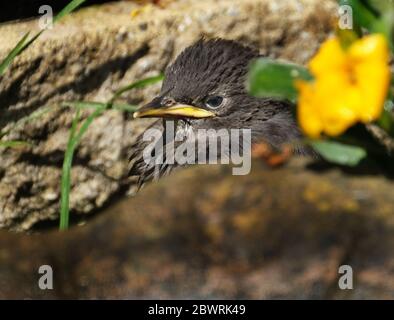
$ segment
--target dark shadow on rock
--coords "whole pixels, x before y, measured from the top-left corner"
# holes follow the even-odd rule
[[[111,75],[120,72],[123,74],[139,59],[149,52],[149,46],[145,44],[131,55],[116,58],[108,61],[96,67],[87,74],[84,74],[72,82],[66,83],[58,87],[53,88],[51,91],[44,93],[36,99],[26,103],[23,108],[10,110],[9,109],[2,111],[2,116],[0,120],[0,128],[5,126],[8,122],[16,121],[32,113],[38,108],[47,104],[52,98],[57,97],[58,103],[62,100],[61,96],[71,91],[78,95],[83,96],[91,92],[100,87],[105,80]],[[17,102],[27,100],[20,96],[20,88],[24,81],[33,74],[39,67],[42,59],[37,59],[23,74],[16,79],[8,89],[0,93],[0,105],[2,109],[6,109],[7,107],[17,103]],[[45,83],[45,77],[39,81]]]
[[[19,102],[24,100],[26,97],[21,96],[20,92],[24,81],[26,81],[39,67],[43,58],[40,57],[31,62],[30,65],[16,78],[14,80],[9,87],[5,90],[0,92],[0,108],[3,116],[3,109],[7,109],[7,107],[15,104]],[[7,123],[3,117],[0,121],[0,127]],[[1,82],[7,74],[0,77]]]

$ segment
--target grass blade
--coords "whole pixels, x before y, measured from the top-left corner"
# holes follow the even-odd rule
[[[81,127],[77,133],[76,127],[80,117],[80,109],[77,109],[77,114],[74,118],[70,133],[68,144],[66,150],[62,168],[61,191],[60,217],[59,230],[66,230],[69,225],[69,204],[71,181],[71,171],[72,163],[74,152],[80,141],[82,137],[88,128],[95,118],[99,116],[105,109],[105,107],[97,108],[83,123]]]
[[[18,121],[6,131],[0,131],[0,139],[9,133],[13,130],[34,119],[38,118],[51,111],[51,107],[47,106],[46,106],[32,113],[27,116],[22,118]]]
[[[116,91],[108,103],[79,101],[67,102],[66,105],[77,109],[77,114],[73,121],[63,163],[62,173],[61,188],[60,220],[59,227],[60,230],[66,230],[69,225],[69,200],[70,196],[71,174],[72,161],[75,150],[85,133],[88,129],[92,122],[106,110],[111,108],[123,111],[132,112],[136,111],[138,107],[134,105],[124,104],[114,104],[113,101],[125,92],[137,88],[141,88],[160,81],[163,79],[163,75],[152,77],[137,81]],[[80,111],[84,109],[91,109],[95,109],[85,120],[82,124],[78,132],[77,132],[76,127],[79,120]]]
[[[106,103],[97,102],[79,101],[69,101],[71,102],[66,102],[65,105],[71,107],[78,109],[92,109],[103,108],[107,107],[108,104]]]
[[[74,138],[76,133],[77,126],[80,116],[80,110],[77,110],[76,116],[74,117],[67,146],[63,163],[62,171],[61,184],[61,193],[60,216],[60,220],[59,229],[64,230],[68,228],[69,222],[69,200],[70,188],[71,168],[74,150],[75,150],[74,142]]]
[[[138,105],[122,104],[113,104],[111,105],[107,103],[93,102],[75,101],[71,101],[73,102],[69,102],[65,105],[83,110],[84,109],[90,109],[105,108],[109,108],[121,111],[132,112],[130,113],[134,112],[138,109]]]
[[[0,64],[0,77],[4,73],[7,68],[11,65],[15,58],[31,45],[45,30],[45,28],[35,34],[31,39],[27,40],[30,33],[31,32],[27,32],[10,52],[3,60]],[[73,0],[54,17],[53,22],[54,23],[73,11],[87,0]]]
[[[129,85],[123,87],[116,91],[115,93],[109,102],[111,104],[125,92],[129,91],[136,88],[142,88],[148,85],[154,84],[163,80],[164,76],[165,75],[161,74],[160,75],[143,79],[135,82]]]
[[[54,23],[61,19],[65,16],[69,14],[77,8],[83,3],[87,0],[73,0],[68,4],[54,17],[53,22]]]
[[[0,148],[5,148],[10,147],[15,148],[24,146],[29,145],[30,145],[30,143],[23,141],[0,141]]]
[[[130,112],[132,113],[136,111],[139,107],[135,105],[123,104],[114,104],[113,106],[112,104],[112,109],[115,109],[121,111]]]
[[[20,54],[22,50],[29,35],[29,32],[25,34],[16,45],[3,60],[0,65],[0,75],[2,75],[12,62],[15,58],[16,56]]]
[[[85,132],[86,132],[88,128],[95,118],[99,116],[105,109],[106,108],[98,108],[98,109],[94,111],[91,115],[88,116],[82,125],[79,131],[76,136],[75,135],[74,142],[75,146],[77,146]]]

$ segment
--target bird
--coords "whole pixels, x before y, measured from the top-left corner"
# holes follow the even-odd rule
[[[201,129],[210,130],[251,128],[251,144],[263,141],[274,148],[278,149],[284,144],[300,139],[302,135],[293,116],[294,106],[289,100],[282,100],[272,97],[254,97],[249,94],[245,85],[249,67],[252,61],[260,57],[259,51],[253,47],[242,44],[236,41],[219,38],[207,39],[202,38],[183,50],[170,65],[166,68],[160,93],[149,102],[137,110],[134,114],[134,118],[159,118],[149,129],[156,128],[161,135],[160,140],[161,146],[152,151],[152,160],[161,158],[161,161],[148,163],[142,154],[148,143],[142,139],[143,134],[137,138],[135,144],[131,147],[129,176],[137,176],[139,187],[151,180],[158,178],[183,165],[166,161],[166,148],[170,141],[165,140],[166,132],[166,122],[175,121],[174,135],[187,132]],[[293,153],[302,154],[308,154],[308,150],[303,147],[296,147]],[[198,134],[194,139],[199,139]]]

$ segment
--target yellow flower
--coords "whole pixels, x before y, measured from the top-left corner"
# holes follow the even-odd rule
[[[374,34],[362,38],[356,41],[347,49],[343,49],[337,38],[332,38],[323,43],[318,53],[310,61],[309,68],[315,79],[311,82],[300,80],[295,83],[299,91],[298,114],[298,120],[302,129],[308,136],[317,137],[323,132],[331,136],[337,136],[354,124],[360,121],[366,123],[377,119],[382,112],[390,81],[389,52],[386,39],[382,35]]]

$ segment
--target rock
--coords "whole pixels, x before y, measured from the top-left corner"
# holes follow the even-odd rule
[[[47,232],[31,235],[7,233],[4,229],[0,233],[0,298],[128,298],[267,299],[271,298],[320,299],[347,298],[394,299],[394,199],[392,195],[393,181],[383,176],[361,176],[343,172],[338,169],[325,169],[310,165],[302,159],[294,159],[287,165],[277,169],[268,169],[259,162],[253,162],[251,175],[233,176],[228,166],[194,166],[178,172],[148,186],[133,198],[125,199],[107,210],[83,227],[74,227],[66,232]],[[37,285],[39,265],[51,265],[54,273],[54,290],[39,290]],[[351,265],[354,277],[353,290],[339,290],[338,285],[338,270],[340,265]]]
[[[0,228],[18,231],[28,230],[41,221],[58,218],[60,190],[59,186],[63,156],[74,111],[62,106],[62,102],[68,100],[106,101],[117,88],[141,78],[159,73],[184,48],[202,36],[231,38],[261,48],[261,52],[273,57],[305,63],[330,31],[336,6],[333,1],[304,0],[300,1],[236,0],[200,1],[184,0],[171,2],[164,9],[155,7],[132,18],[129,13],[136,5],[129,2],[120,2],[84,9],[61,21],[51,30],[44,33],[41,38],[20,56],[5,75],[0,78],[0,128],[9,133],[3,138],[27,141],[32,145],[17,149],[0,149]],[[75,154],[71,196],[71,209],[73,214],[90,213],[113,201],[118,196],[127,193],[133,182],[126,178],[127,158],[130,146],[136,137],[150,121],[134,121],[120,112],[108,111],[94,121]],[[5,55],[25,31],[37,28],[37,19],[26,22],[5,24],[0,27],[2,38],[0,45],[0,58]],[[128,102],[138,104],[150,99],[159,91],[159,84],[148,88],[136,90],[124,97]],[[43,112],[47,106],[48,111],[42,116],[15,126],[33,111]]]

